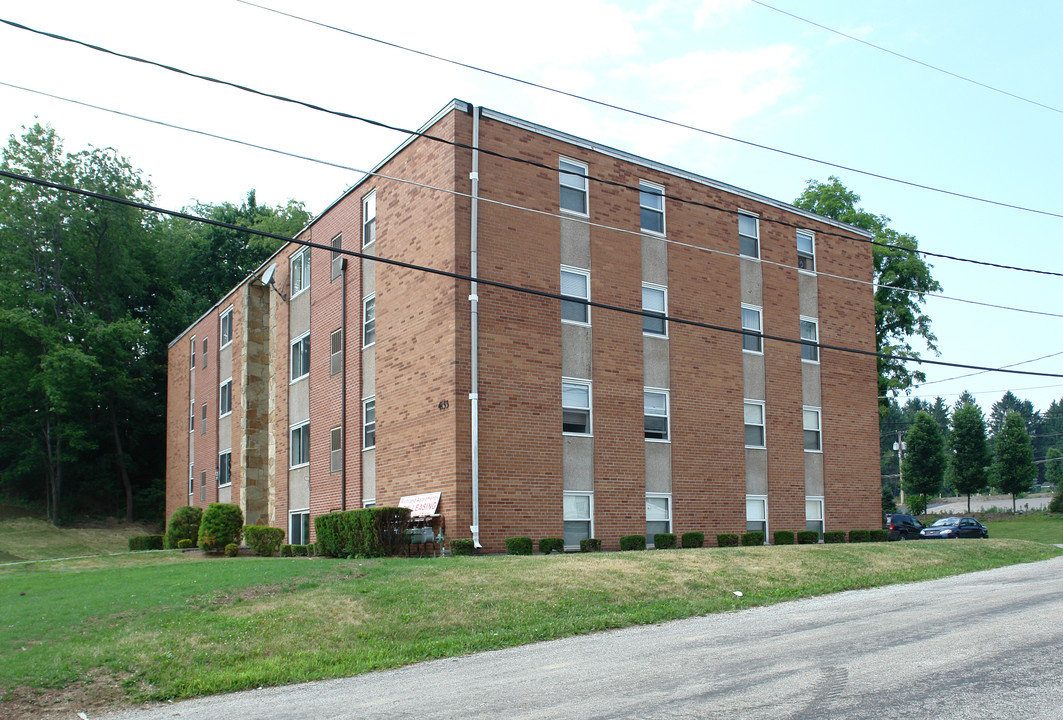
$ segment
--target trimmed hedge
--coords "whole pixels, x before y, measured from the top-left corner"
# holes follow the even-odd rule
[[[306,544],[300,544],[298,545],[292,545],[292,550],[293,556],[297,556],[306,557],[308,554],[308,550]]]
[[[824,543],[828,544],[845,543],[845,531],[826,531],[823,535]]]
[[[645,550],[646,546],[646,539],[644,535],[628,535],[620,537],[620,547],[621,551],[640,550]]]
[[[236,543],[230,543],[225,546],[224,551],[225,556],[231,558],[237,556],[239,552],[239,545]]]
[[[192,540],[188,538],[183,538],[178,541],[177,545],[178,549],[189,549],[195,547],[195,546]]]
[[[795,542],[795,533],[792,531],[773,531],[773,544],[778,545],[793,545]]]
[[[737,533],[721,533],[716,535],[718,547],[735,547],[739,545],[740,537]]]
[[[181,539],[188,539],[192,545],[198,544],[199,528],[203,513],[202,508],[194,506],[182,506],[177,508],[171,516],[165,533],[165,547],[171,549],[180,547],[179,543]]]
[[[329,513],[315,518],[318,554],[334,557],[377,557],[401,555],[407,553],[406,532],[410,515],[409,508],[375,507]]]
[[[470,538],[461,538],[459,539],[453,539],[449,541],[450,549],[451,554],[455,556],[470,556],[474,554],[475,550],[474,541]]]
[[[849,533],[849,543],[859,543],[870,542],[870,530],[851,530]]]
[[[512,538],[506,538],[505,542],[507,554],[512,555],[531,555],[533,551],[533,540],[529,537],[514,537]]]
[[[553,551],[556,551],[560,553],[564,553],[564,542],[563,538],[541,538],[538,545],[540,554],[549,554]]]
[[[757,531],[742,533],[741,536],[741,546],[756,546],[764,544],[765,537],[763,532]]]
[[[165,536],[161,535],[145,535],[141,536],[135,536],[128,539],[128,550],[133,551],[159,550],[163,549]]]
[[[817,544],[819,541],[819,535],[818,531],[799,531],[797,534],[797,540],[798,544]]]
[[[282,544],[280,547],[280,557],[293,557],[293,546],[289,544]]]
[[[601,552],[601,540],[596,538],[580,539],[580,552]]]
[[[278,551],[284,536],[284,530],[280,528],[254,525],[255,526],[244,526],[244,537],[248,546],[259,556],[271,556]]]
[[[653,535],[655,549],[674,549],[677,545],[677,536],[673,533],[658,533]]]
[[[870,531],[870,542],[884,542],[888,541],[888,535],[889,531],[884,529],[874,529]]]
[[[211,503],[204,514],[199,526],[198,546],[203,550],[217,552],[223,551],[226,545],[233,543],[239,544],[242,538],[243,524],[243,516],[239,506],[231,503]]]
[[[684,532],[681,536],[681,548],[699,548],[704,546],[704,533],[700,532]]]

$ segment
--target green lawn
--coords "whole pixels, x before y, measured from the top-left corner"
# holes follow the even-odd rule
[[[451,656],[606,629],[724,611],[840,591],[938,577],[1051,557],[1063,552],[1049,545],[1012,540],[766,547],[511,557],[351,560],[315,558],[205,558],[174,551],[0,567],[0,602],[5,618],[0,627],[0,717],[34,717],[48,707],[89,707],[193,696],[330,677],[347,676],[428,659]]]
[[[991,538],[1013,539],[1055,544],[1063,544],[1063,516],[1043,513],[1037,513],[996,520],[987,520],[983,523],[987,526]]]

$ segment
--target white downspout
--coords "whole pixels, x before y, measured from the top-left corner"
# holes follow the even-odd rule
[[[470,527],[475,548],[481,548],[479,532],[479,467],[478,348],[478,306],[477,283],[474,279],[470,285],[470,330],[471,352],[470,364],[471,380],[469,397],[471,402],[471,468],[472,502],[472,523]],[[471,207],[470,274],[473,278],[477,277],[478,228],[478,157],[480,108],[473,106],[473,140],[471,180]]]

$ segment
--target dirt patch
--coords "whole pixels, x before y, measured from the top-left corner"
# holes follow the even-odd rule
[[[92,671],[82,679],[63,688],[42,688],[20,687],[3,693],[0,697],[0,715],[11,720],[74,718],[81,711],[91,718],[100,714],[132,707],[127,695],[124,679],[101,671]]]

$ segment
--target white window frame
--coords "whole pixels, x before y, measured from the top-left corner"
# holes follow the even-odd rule
[[[821,542],[825,531],[825,508],[823,496],[806,496],[806,530],[811,528],[807,526],[812,522],[816,522],[820,525],[818,530]],[[818,504],[819,515],[819,519],[809,518],[808,510],[810,502]]]
[[[651,387],[644,387],[644,438],[646,442],[671,443],[670,405],[670,391],[667,389]],[[645,437],[645,419],[649,417],[663,417],[665,420],[665,425],[664,438],[655,438]],[[662,395],[664,399],[664,411],[663,415],[656,412],[649,412],[646,406],[646,395]]]
[[[645,521],[647,525],[651,522],[667,522],[667,529],[663,531],[670,534],[673,530],[673,524],[672,493],[646,492],[645,495],[647,501],[651,499],[663,499],[667,500],[667,520],[650,520],[647,511]],[[653,540],[654,533],[650,533],[648,526],[646,529],[646,543],[647,547],[651,548],[655,547]],[[646,503],[648,509],[649,503]]]
[[[201,435],[207,435],[208,423],[207,424],[208,417],[208,412],[209,412],[207,403],[203,403],[201,407]]]
[[[220,345],[219,350],[223,349],[231,344],[233,339],[233,306],[231,305],[220,315],[219,324],[219,329]]]
[[[232,414],[232,376],[219,385],[219,419]],[[227,403],[223,402],[227,397]],[[226,405],[228,406],[226,410]]]
[[[330,377],[340,374],[343,369],[343,351],[344,347],[343,336],[343,329],[339,328],[330,334]],[[339,345],[337,350],[337,340]]]
[[[292,340],[290,344],[289,364],[290,370],[290,384],[293,384],[308,377],[310,368],[310,351],[309,347],[310,341],[310,332],[308,331],[298,337]],[[294,360],[296,356],[296,346],[305,342],[307,346],[305,367],[300,368],[301,374],[297,376],[294,375],[295,371]],[[301,359],[304,355],[300,352],[299,356]],[[301,365],[303,360],[300,360]]]
[[[310,247],[306,247],[291,256],[290,265],[290,273],[291,299],[310,289]],[[297,263],[299,266],[299,273],[297,277],[296,269]],[[299,282],[299,287],[296,287],[296,279],[298,276]]]
[[[805,433],[812,432],[816,433],[817,442],[818,448],[807,448],[807,439],[802,440],[805,447],[805,452],[822,453],[822,415],[821,408],[816,406],[803,406],[802,410],[803,428],[803,439]],[[816,427],[812,428],[808,427],[806,415],[810,413],[815,413]]]
[[[363,298],[362,307],[362,335],[363,349],[375,345],[375,326],[376,322],[375,301],[375,293]],[[372,317],[368,317],[371,309]]]
[[[190,369],[193,370],[196,368],[196,358],[197,354],[196,345],[196,335],[192,335],[190,339]]]
[[[759,216],[757,214],[739,210],[738,214],[739,238],[739,254],[741,257],[760,260]],[[742,225],[741,220],[742,217],[748,218],[752,220],[754,224],[753,226],[754,234],[742,233],[741,228]],[[742,251],[742,243],[743,239],[752,240],[754,244],[755,254],[746,253]]]
[[[581,411],[586,411],[587,415],[587,432],[576,432],[564,430],[564,419],[562,425],[562,434],[567,436],[586,437],[593,436],[593,395],[592,384],[591,380],[562,377],[562,396],[561,403],[563,416],[566,409]],[[564,405],[565,386],[581,387],[585,387],[587,391],[587,407],[569,406]]]
[[[816,271],[815,236],[814,232],[810,230],[798,229],[796,233],[798,264],[798,271],[804,273],[814,275]],[[810,253],[800,250],[800,241],[802,237],[808,238],[811,249]],[[811,260],[811,268],[807,267],[808,264],[806,259]],[[806,260],[803,267],[802,260]]]
[[[758,522],[763,523],[764,544],[768,543],[769,534],[768,530],[769,522],[768,495],[746,495],[746,532],[756,532],[761,530],[749,530],[749,522]],[[759,504],[763,512],[761,518],[750,518],[750,506],[751,502]]]
[[[564,156],[560,156],[558,165],[559,171],[559,208],[561,213],[570,214],[585,217],[589,216],[588,164]],[[562,188],[577,193],[582,193],[584,210],[580,211],[564,207]],[[566,163],[571,165],[572,169],[566,169],[562,166]],[[580,178],[583,182],[576,182],[570,178]],[[583,173],[573,172],[573,169],[579,169]]]
[[[231,467],[231,457],[232,453],[231,448],[221,451],[219,454],[218,469],[218,486],[219,488],[231,486],[232,482]],[[227,472],[223,475],[221,471],[224,466],[222,459],[228,457],[228,463]]]
[[[343,437],[342,426],[338,426],[330,429],[330,473],[336,473],[341,472],[343,461]]]
[[[342,250],[342,232],[333,238],[330,243],[332,248],[331,267],[331,280],[333,281],[338,278],[342,273],[341,266],[344,255],[338,250]]]
[[[189,475],[188,494],[194,497],[195,491],[194,463],[189,463]]]
[[[309,508],[303,508],[289,511],[289,519],[288,536],[289,544],[297,545],[304,545],[309,544],[310,536],[310,512]],[[301,537],[302,542],[297,543],[293,542],[294,538],[293,530],[295,519],[300,517],[300,535],[303,535],[302,520],[303,515],[306,517],[305,528],[305,537]]]
[[[818,332],[818,319],[805,316],[800,316],[799,321],[799,338],[802,340],[810,340],[816,343],[816,346],[801,344],[801,350],[802,362],[815,364],[819,364],[819,349],[818,345],[819,341]],[[810,338],[804,337],[804,323],[811,323],[814,337]],[[815,357],[806,357],[806,355],[812,355]]]
[[[588,531],[588,538],[594,538],[594,492],[566,492],[563,492],[563,531],[562,535],[564,536],[564,522],[574,522],[587,523]],[[564,501],[565,497],[584,497],[588,498],[588,515],[585,517],[570,517],[566,514],[567,510]],[[565,544],[565,549],[579,549],[578,543],[571,545]]]
[[[640,179],[639,184],[640,228],[641,232],[661,236],[666,235],[665,214],[665,189],[663,185]],[[643,211],[660,217],[660,230],[647,228],[643,222]],[[659,198],[660,207],[654,207],[643,202],[646,196]]]
[[[202,368],[207,368],[209,363],[208,360],[209,359],[208,352],[209,343],[208,342],[209,338],[205,336],[202,340]]]
[[[375,498],[367,498],[363,499],[362,506],[364,508],[371,508],[376,506]]]
[[[190,412],[189,416],[190,420],[189,427],[189,432],[190,434],[194,433],[195,427],[195,400],[193,397],[190,401]]]
[[[365,248],[375,243],[376,239],[377,199],[375,190],[362,197],[362,247]]]
[[[668,312],[668,306],[667,287],[650,283],[642,283],[642,308],[643,312],[660,313],[663,317],[659,318],[662,327],[662,331],[648,330],[646,326],[648,320],[655,320],[659,319],[645,316],[642,317],[643,332],[645,336],[668,338],[668,324],[666,319]],[[647,291],[651,291],[651,293],[660,293],[663,307],[661,310],[654,308],[647,307],[646,296]]]
[[[289,437],[289,469],[294,469],[308,466],[310,461],[310,447],[309,449],[310,437],[309,428],[310,422],[308,420],[303,422],[294,424],[290,426]],[[305,461],[303,458],[303,453],[301,453],[299,458],[295,458],[295,445],[293,437],[297,430],[300,435],[300,450],[305,449]]]
[[[763,355],[763,312],[762,307],[743,303],[741,307],[742,312],[740,313],[741,327],[743,331],[742,338],[742,349],[744,353]],[[746,326],[745,313],[746,310],[756,312],[759,327],[755,328]],[[747,339],[751,342],[755,341],[757,348],[753,348],[747,347]],[[755,332],[757,335],[750,335],[745,333]]]
[[[761,449],[766,448],[766,414],[764,401],[745,398],[743,404],[743,419],[744,423],[743,427],[745,448]],[[749,426],[759,427],[761,429],[762,443],[758,445],[750,445],[745,439],[745,428]],[[760,423],[749,423],[745,413],[746,408],[752,406],[759,407]]]
[[[590,271],[572,266],[561,265],[559,277],[563,277],[565,273],[581,276],[585,279],[586,293],[584,297],[560,292],[564,296],[573,300],[562,300],[560,304],[561,322],[563,323],[587,327],[591,325],[591,306],[578,301],[590,301],[591,294]],[[584,320],[576,320],[565,317],[566,302],[574,303],[584,310]],[[564,287],[563,282],[560,287]]]
[[[376,430],[376,418],[375,395],[362,400],[362,449],[367,450],[375,448]],[[368,413],[370,404],[372,404],[373,418],[371,422],[367,420]],[[372,427],[372,444],[368,444],[368,437],[370,430],[370,424]]]

